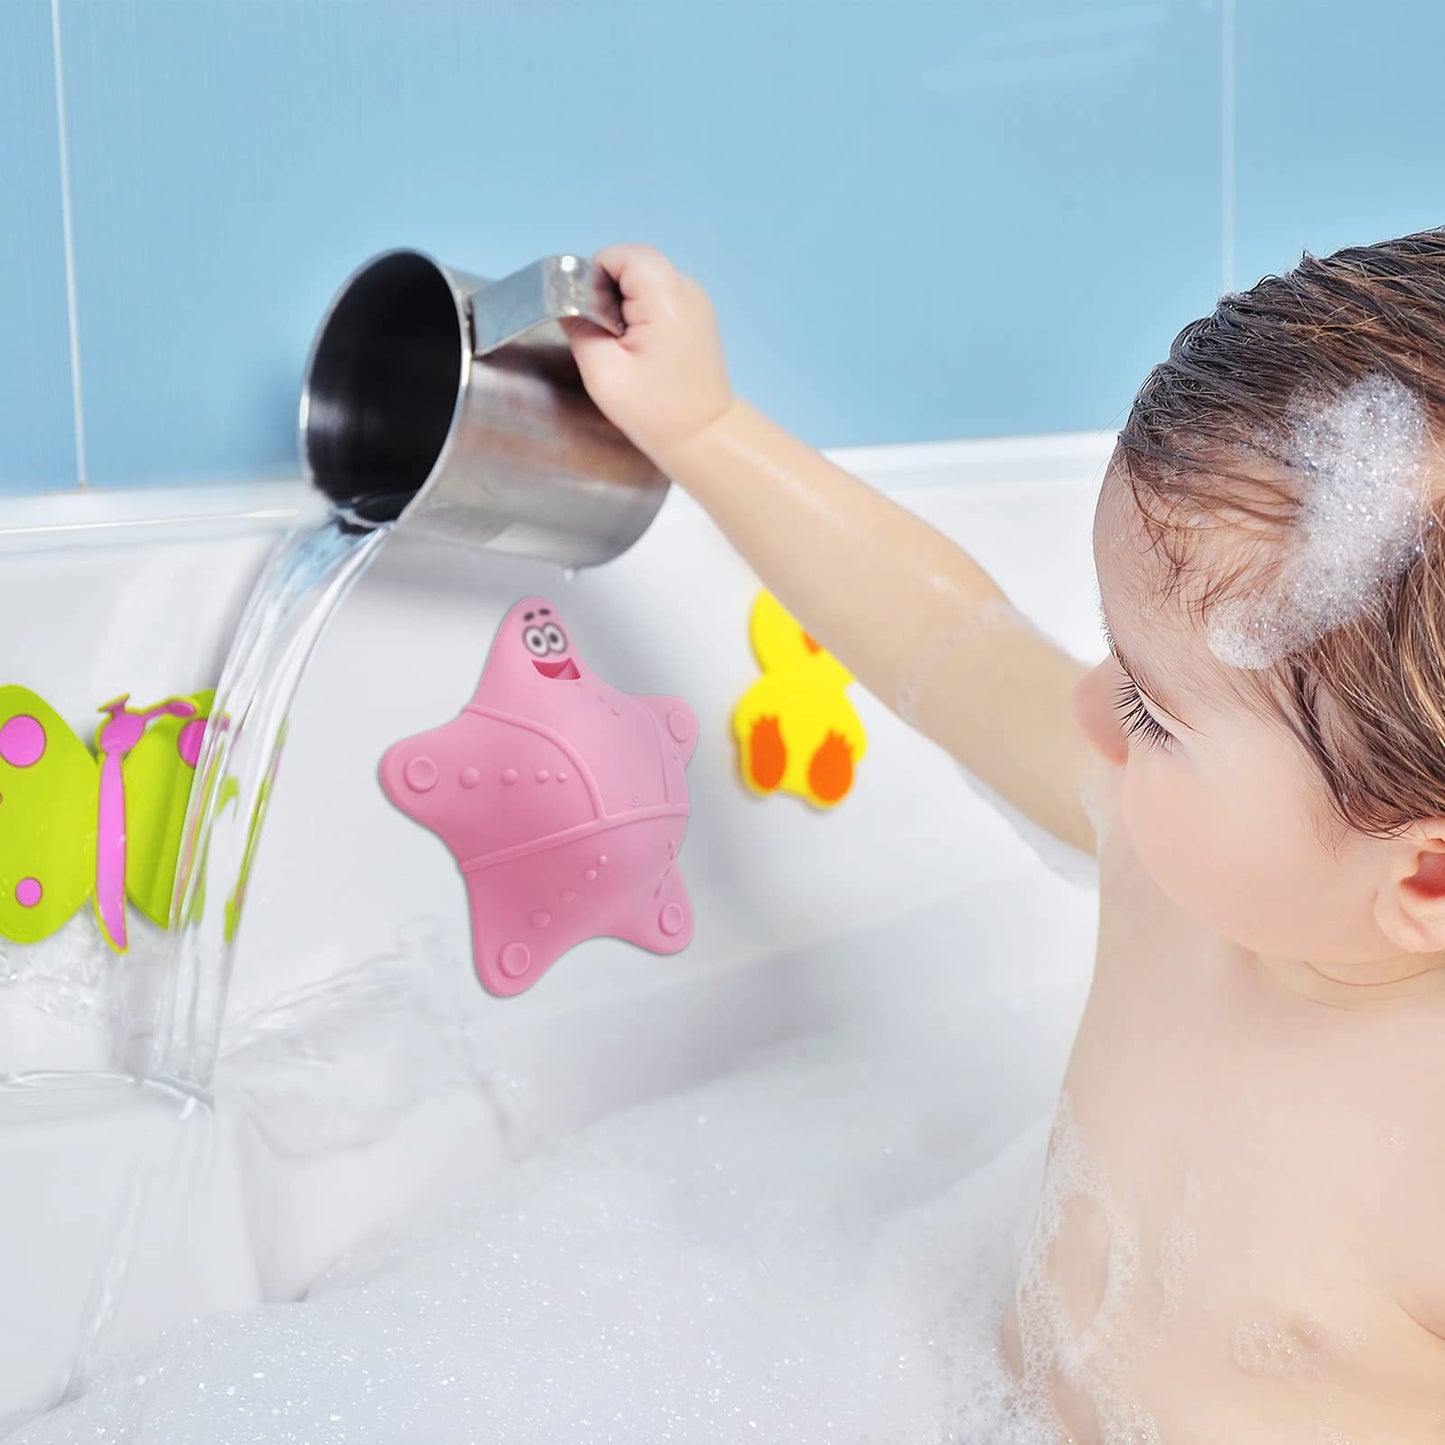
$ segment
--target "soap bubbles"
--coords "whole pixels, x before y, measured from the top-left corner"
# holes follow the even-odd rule
[[[18,1432],[11,1445],[47,1445],[100,1439],[140,1445],[265,1442],[507,1441],[509,1445],[787,1441],[792,1445],[1044,1444],[1048,1428],[1017,1417],[997,1349],[1000,1313],[1037,1192],[1045,1134],[1040,1123],[995,1156],[987,1140],[950,1137],[963,1099],[985,1085],[937,1039],[861,1066],[834,1045],[804,1041],[697,1091],[613,1116],[550,1154],[496,1176],[481,1193],[355,1253],[312,1286],[306,1301],[205,1318],[92,1381],[79,1398]]]
[[[1418,553],[1424,518],[1422,476],[1428,432],[1420,399],[1392,377],[1377,374],[1360,381],[1329,402],[1300,412],[1285,445],[1285,460],[1304,478],[1299,517],[1275,584],[1263,594],[1228,599],[1213,608],[1207,625],[1210,650],[1225,665],[1252,670],[1265,669],[1359,615]]]

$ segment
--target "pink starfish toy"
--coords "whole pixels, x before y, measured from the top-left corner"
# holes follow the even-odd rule
[[[460,864],[470,900],[475,967],[484,988],[503,997],[524,991],[566,950],[589,938],[613,935],[657,953],[676,953],[690,941],[694,920],[675,860],[689,814],[685,768],[697,741],[694,712],[678,697],[628,695],[604,683],[576,656],[554,608],[541,598],[519,600],[502,621],[472,702],[451,723],[394,744],[380,762],[380,783],[394,805],[443,839]]]

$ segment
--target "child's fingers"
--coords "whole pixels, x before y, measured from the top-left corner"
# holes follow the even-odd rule
[[[592,258],[618,285],[623,298],[623,319],[629,326],[646,323],[652,316],[652,302],[677,275],[672,263],[657,249],[645,243],[620,243],[600,249]]]
[[[592,259],[617,281],[627,295],[630,281],[634,286],[652,277],[664,278],[673,273],[673,265],[661,251],[647,243],[619,243],[602,248]]]
[[[570,344],[579,340],[584,344],[597,339],[610,339],[612,334],[589,319],[581,316],[565,316],[557,319]]]
[[[586,385],[600,382],[599,368],[617,364],[611,358],[619,340],[605,329],[582,317],[568,317],[558,319],[574,359]]]

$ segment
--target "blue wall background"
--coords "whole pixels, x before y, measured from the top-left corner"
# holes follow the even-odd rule
[[[737,390],[820,447],[1113,426],[1177,329],[1230,288],[1317,251],[1444,222],[1442,145],[1434,113],[1445,10],[1420,0],[1199,0],[0,0],[0,490],[20,491],[295,475],[294,399],[311,333],[336,284],[371,252],[411,244],[481,274],[501,275],[546,253],[648,239],[701,281],[715,298]]]

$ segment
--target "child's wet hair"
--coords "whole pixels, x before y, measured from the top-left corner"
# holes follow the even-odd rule
[[[1316,607],[1326,625],[1288,637],[1288,645],[1236,677],[1241,695],[1290,726],[1319,770],[1339,820],[1362,832],[1387,836],[1418,820],[1445,816],[1445,512],[1435,477],[1436,437],[1445,436],[1445,233],[1445,228],[1317,258],[1307,254],[1293,271],[1221,298],[1213,314],[1187,325],[1138,393],[1110,465],[1115,476],[1127,482],[1162,572],[1161,588],[1203,626],[1276,591],[1308,531],[1310,473],[1302,466],[1296,439],[1303,408],[1346,407],[1363,393],[1404,397],[1422,413],[1424,484],[1406,536],[1389,538],[1371,585],[1334,612]]]

